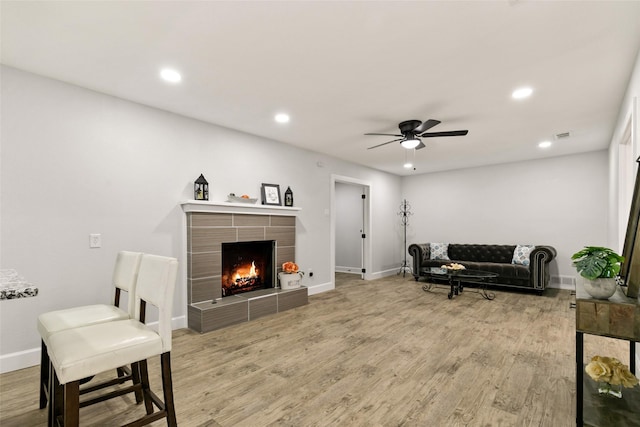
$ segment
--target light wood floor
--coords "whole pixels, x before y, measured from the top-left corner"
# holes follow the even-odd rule
[[[550,289],[542,296],[519,292],[497,291],[495,300],[487,301],[471,289],[449,301],[445,287],[427,293],[409,277],[395,276],[366,283],[347,274],[338,275],[336,290],[312,296],[307,306],[202,335],[186,330],[174,331],[172,358],[178,425],[182,426],[575,426],[575,382],[574,353],[575,311],[569,308],[570,292]],[[38,366],[0,375],[0,426],[46,426],[46,411],[38,409]],[[81,409],[81,425],[120,425],[143,414],[143,407],[132,405],[132,397],[126,396]],[[619,341],[585,335],[585,358],[597,354],[615,356],[628,364],[628,348]],[[159,392],[158,359],[150,361],[151,386]]]

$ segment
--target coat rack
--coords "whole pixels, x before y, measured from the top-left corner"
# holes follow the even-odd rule
[[[400,205],[400,210],[397,214],[401,216],[401,224],[403,228],[404,238],[404,242],[403,246],[404,252],[404,258],[401,266],[397,274],[402,273],[404,278],[407,271],[411,273],[411,268],[407,261],[407,241],[406,241],[408,221],[410,216],[412,215],[411,211],[411,207],[405,198]]]

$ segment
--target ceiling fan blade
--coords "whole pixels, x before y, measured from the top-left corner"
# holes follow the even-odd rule
[[[414,129],[414,132],[419,133],[420,133],[424,132],[433,127],[441,123],[439,120],[429,119]]]
[[[395,134],[391,134],[373,133],[366,133],[363,135],[373,135],[388,136],[392,136],[401,137],[404,135]]]
[[[463,136],[468,134],[468,130],[458,130],[456,131],[448,131],[438,132],[426,133],[419,136],[421,137],[436,137],[457,136]]]
[[[371,149],[383,146],[394,142],[400,141],[404,138],[399,138],[401,139],[398,139],[390,141],[374,146],[367,148],[370,149]]]
[[[426,147],[424,143],[420,142],[420,144],[414,148],[417,149],[415,150],[421,149]]]

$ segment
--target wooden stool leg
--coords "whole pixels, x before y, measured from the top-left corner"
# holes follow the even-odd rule
[[[131,376],[133,384],[136,385],[141,384],[141,379],[139,367],[139,366],[135,363],[131,365]],[[144,400],[143,391],[144,390],[140,389],[134,392],[136,401],[136,404],[141,404]]]
[[[64,427],[79,427],[79,381],[73,381],[63,385],[64,393],[64,402],[63,423]]]
[[[176,427],[177,423],[174,402],[172,387],[172,378],[171,369],[170,352],[166,352],[161,355],[161,366],[165,409],[167,413],[167,424],[171,427]]]
[[[40,387],[39,408],[42,409],[46,407],[47,405],[49,390],[49,366],[50,362],[48,357],[47,348],[43,340],[41,340],[41,347],[40,380]]]
[[[140,379],[142,386],[142,391],[143,393],[146,412],[148,415],[152,414],[154,410],[153,405],[153,401],[151,396],[150,385],[148,375],[148,370],[147,363],[146,359],[135,363],[137,365],[137,369],[139,369]]]
[[[140,378],[139,371],[134,370],[134,364],[132,364],[131,367],[126,366],[120,367],[116,369],[118,378],[129,376],[132,381],[133,385],[140,384]],[[143,402],[143,394],[141,389],[137,389],[134,392],[137,405]]]
[[[50,377],[49,375],[49,384],[48,388],[49,392],[48,420],[47,427],[52,427],[57,425],[57,417],[62,415],[63,403],[62,387],[60,384],[56,374],[50,361],[49,366]]]

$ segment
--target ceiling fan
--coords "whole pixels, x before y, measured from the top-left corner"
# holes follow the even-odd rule
[[[436,132],[432,132],[426,133],[426,131],[441,123],[439,120],[430,119],[422,123],[420,120],[410,120],[399,123],[399,127],[401,134],[366,133],[365,135],[379,135],[401,137],[399,138],[367,148],[371,149],[375,148],[399,141],[402,146],[407,149],[421,149],[426,147],[418,137],[422,138],[435,137],[462,136],[467,135],[468,130],[463,130]]]

